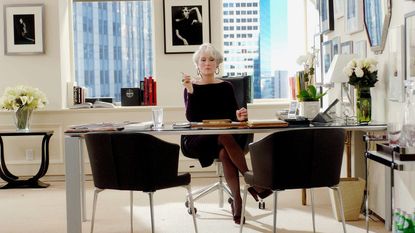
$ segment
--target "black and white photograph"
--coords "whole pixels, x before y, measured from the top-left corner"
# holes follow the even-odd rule
[[[413,12],[407,13],[405,16],[405,25],[404,23],[405,29],[405,54],[406,66],[405,70],[406,75],[406,79],[414,79],[415,77],[415,11]]]
[[[323,42],[322,47],[322,52],[323,66],[324,74],[326,74],[329,68],[333,57],[332,43],[331,39],[330,41],[327,41]]]
[[[344,11],[345,1],[343,0],[335,0],[334,3],[334,14],[336,19],[344,17],[344,13],[345,9]]]
[[[164,18],[165,40],[165,53],[191,53],[195,51],[199,45],[210,41],[210,21],[209,0],[175,0],[177,1],[169,0],[164,0]]]
[[[358,58],[362,58],[362,59],[367,57],[367,42],[366,40],[362,40],[360,41],[356,41],[354,44],[353,48],[353,52]]]
[[[333,56],[341,53],[340,41],[340,37],[338,36],[332,39],[333,55]]]
[[[340,47],[341,53],[342,54],[352,54],[353,52],[353,41],[347,41],[342,43],[341,44],[341,49]]]
[[[5,54],[9,55],[18,54],[29,54],[44,53],[43,44],[43,5],[4,5],[5,21]]]
[[[319,9],[320,15],[320,23],[321,27],[320,32],[322,33],[326,33],[330,31],[334,30],[334,19],[333,4],[333,0],[321,0],[320,2]]]
[[[361,0],[346,0],[345,25],[345,31],[350,34],[358,32],[363,30],[363,1]]]

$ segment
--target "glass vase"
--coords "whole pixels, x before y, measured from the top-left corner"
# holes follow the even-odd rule
[[[16,128],[17,131],[21,131],[26,132],[30,131],[30,125],[33,109],[21,108],[20,108],[16,110],[14,116],[14,120]]]
[[[357,113],[357,120],[359,124],[368,124],[371,120],[371,106],[372,104],[370,91],[370,87],[357,87],[356,107]]]

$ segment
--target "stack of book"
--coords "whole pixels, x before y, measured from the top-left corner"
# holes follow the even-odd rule
[[[85,87],[79,86],[73,86],[73,104],[81,104],[85,103],[86,89]]]
[[[298,71],[295,77],[291,77],[289,78],[290,92],[290,96],[292,100],[296,100],[297,99],[297,95],[303,90],[305,90],[306,87],[305,82],[304,71]]]
[[[144,77],[144,81],[140,81],[140,96],[142,96],[141,101],[141,105],[147,106],[150,105],[157,105],[157,83],[155,79],[151,76],[147,77]]]

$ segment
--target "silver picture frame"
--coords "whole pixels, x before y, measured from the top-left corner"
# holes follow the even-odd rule
[[[12,5],[4,5],[4,53],[7,55],[26,55],[41,54],[45,53],[44,46],[44,4],[16,4]]]

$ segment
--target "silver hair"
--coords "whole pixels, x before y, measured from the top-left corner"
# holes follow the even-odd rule
[[[221,53],[217,50],[209,43],[205,43],[201,45],[200,45],[199,49],[194,52],[193,56],[193,60],[196,67],[197,67],[198,62],[202,53],[206,53],[210,55],[215,58],[216,61],[218,66],[223,62],[223,57]]]

